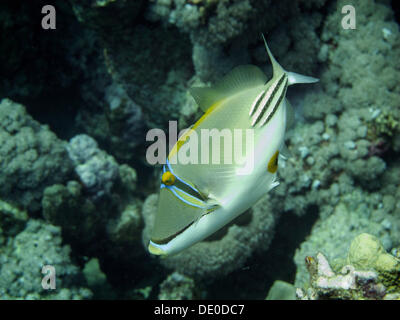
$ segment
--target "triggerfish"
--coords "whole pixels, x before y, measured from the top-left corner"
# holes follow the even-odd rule
[[[315,83],[318,79],[286,71],[275,60],[263,36],[266,49],[273,68],[273,76],[269,81],[265,74],[255,65],[243,65],[235,68],[212,87],[194,87],[190,91],[197,104],[205,113],[185,134],[180,137],[168,156],[162,173],[158,207],[148,248],[151,254],[166,255],[177,253],[206,238],[254,205],[259,199],[278,184],[277,180],[278,158],[285,150],[284,140],[289,120],[292,116],[290,105],[286,98],[287,86],[299,83]],[[240,142],[233,139],[233,157],[230,147],[225,144],[217,148],[217,159],[209,143],[210,137],[202,134],[211,130],[222,132],[227,129],[233,131],[252,132],[252,151],[237,162],[232,161],[238,153],[242,154],[242,148],[235,148],[245,140],[244,135],[230,135],[239,138]],[[183,146],[196,140],[201,146],[198,157],[201,161],[186,163],[178,162],[189,150]],[[247,165],[251,170],[243,170]]]

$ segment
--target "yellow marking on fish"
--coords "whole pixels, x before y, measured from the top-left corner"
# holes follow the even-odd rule
[[[177,188],[176,187],[175,191],[178,196],[182,198],[182,199],[179,200],[185,199],[184,200],[185,205],[196,206],[202,207],[206,204],[203,201],[190,194],[187,193]]]
[[[271,173],[275,173],[277,171],[278,167],[278,161],[279,151],[276,151],[268,163],[268,171]]]
[[[224,100],[222,100],[216,102],[207,109],[207,110],[198,121],[194,124],[192,128],[190,129],[178,139],[177,143],[176,143],[168,156],[168,159],[170,159],[178,152],[181,147],[187,140],[192,132],[210,115],[217,107],[221,105]]]
[[[165,171],[167,172],[164,172],[161,179],[163,184],[170,186],[174,184],[176,180],[176,177],[169,171]]]
[[[161,249],[155,246],[150,242],[148,246],[148,248],[149,252],[155,255],[161,255],[166,253]]]

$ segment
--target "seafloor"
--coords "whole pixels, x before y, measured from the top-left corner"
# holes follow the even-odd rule
[[[155,0],[25,1],[5,0],[0,2],[0,299],[266,299],[400,299],[400,47],[399,14],[394,1],[351,0],[354,13],[354,28],[345,28],[349,11],[341,11],[350,1],[318,0]],[[177,120],[181,129],[189,126],[202,114],[187,90],[193,85],[209,85],[238,65],[255,64],[271,76],[271,69],[260,33],[265,33],[272,52],[284,69],[320,78],[319,84],[290,87],[288,97],[295,111],[295,119],[285,141],[292,156],[279,164],[279,185],[248,211],[211,237],[176,255],[162,259],[146,252],[157,201],[161,167],[149,165],[146,160],[146,132],[151,128],[168,128],[168,121]],[[52,4],[56,11],[56,29],[42,29],[42,6]],[[56,289],[46,286],[44,266],[53,266],[56,272]]]

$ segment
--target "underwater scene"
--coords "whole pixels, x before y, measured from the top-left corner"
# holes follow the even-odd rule
[[[0,7],[0,299],[59,300],[224,300],[400,300],[400,10],[395,0],[68,0],[46,1],[1,0]]]

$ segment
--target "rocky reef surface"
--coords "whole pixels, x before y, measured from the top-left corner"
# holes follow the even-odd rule
[[[254,0],[125,0],[51,1],[57,11],[57,29],[47,30],[40,29],[41,8],[50,1],[28,1],[19,4],[6,0],[0,4],[0,246],[0,299],[95,299],[99,298],[158,299],[230,298],[245,299],[399,299],[400,197],[400,65],[399,15],[388,1],[354,1],[357,29],[343,29],[341,7],[348,3],[341,0],[284,1]],[[154,219],[161,168],[146,162],[146,131],[151,128],[168,129],[168,121],[177,120],[180,129],[190,125],[202,114],[187,90],[193,85],[209,85],[239,64],[256,64],[270,76],[271,70],[260,34],[265,33],[271,50],[284,69],[321,78],[317,85],[289,88],[288,97],[295,111],[294,123],[288,131],[286,143],[291,156],[279,162],[278,176],[280,184],[250,209],[214,235],[177,255],[162,259],[147,254],[147,244]],[[57,289],[47,290],[41,286],[45,264],[57,269]]]
[[[330,299],[350,299],[354,300],[373,299],[396,300],[400,299],[400,285],[399,281],[400,269],[400,259],[386,252],[382,245],[377,238],[369,234],[363,233],[355,238],[351,244],[346,258],[341,260],[336,261],[333,269],[327,259],[322,253],[317,253],[316,257],[307,256],[305,259],[309,274],[309,285],[307,289],[296,289],[296,297],[303,300]]]

